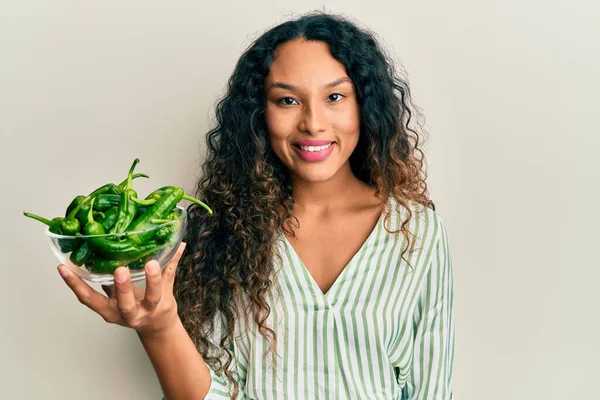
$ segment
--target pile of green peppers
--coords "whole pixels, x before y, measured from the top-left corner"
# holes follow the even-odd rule
[[[186,195],[181,187],[167,186],[155,190],[143,199],[139,198],[133,187],[133,180],[140,177],[149,178],[147,174],[134,174],[135,167],[140,162],[137,158],[131,166],[126,179],[119,184],[109,183],[98,188],[87,195],[76,196],[67,207],[64,217],[56,217],[51,220],[25,211],[25,216],[47,224],[52,233],[76,238],[58,239],[62,253],[70,253],[69,257],[71,262],[94,273],[106,273],[111,274],[120,266],[127,266],[131,269],[142,269],[147,261],[155,257],[162,250],[177,240],[177,223],[168,223],[181,217],[175,208],[181,200],[188,200],[201,205],[211,216],[213,212],[209,206],[196,198]]]

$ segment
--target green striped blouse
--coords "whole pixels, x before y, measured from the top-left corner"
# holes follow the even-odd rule
[[[428,399],[452,399],[454,344],[453,291],[452,264],[447,237],[442,220],[437,212],[424,207],[411,205],[414,213],[408,228],[415,236],[415,251],[406,253],[410,266],[400,256],[405,240],[402,234],[390,234],[384,228],[384,219],[382,215],[367,240],[343,270],[328,292],[324,295],[283,234],[277,248],[284,262],[273,273],[274,286],[267,300],[272,311],[266,324],[277,334],[277,353],[268,352],[268,342],[248,323],[238,324],[232,349],[235,359],[232,370],[239,382],[241,399]],[[212,380],[207,399],[228,399],[231,388],[225,376],[210,369]],[[392,216],[387,227],[395,231],[408,213],[391,196],[387,207],[392,206]]]

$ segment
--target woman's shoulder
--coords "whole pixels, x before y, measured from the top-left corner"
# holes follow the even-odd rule
[[[391,230],[395,231],[400,230],[403,223],[408,220],[407,226],[410,232],[423,238],[427,238],[432,241],[437,240],[445,235],[445,228],[442,216],[438,211],[431,207],[411,199],[402,198],[399,202],[394,196],[390,195],[386,209],[386,213],[389,214],[389,220],[386,226]]]

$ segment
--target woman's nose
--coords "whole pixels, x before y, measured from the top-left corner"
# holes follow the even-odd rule
[[[312,135],[314,135],[325,131],[327,126],[327,116],[322,107],[312,105],[304,108],[300,122],[299,126],[299,130],[308,132]]]

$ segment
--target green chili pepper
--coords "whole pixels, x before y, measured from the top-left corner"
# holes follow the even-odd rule
[[[89,204],[85,204],[83,205],[82,205],[78,212],[76,216],[77,219],[80,223],[80,227],[84,227],[87,222],[87,215],[89,211],[91,208]]]
[[[79,220],[82,220],[84,216],[80,212],[83,207],[87,208],[92,209],[92,207],[87,205],[89,201],[94,199],[98,195],[103,193],[110,189],[111,184],[107,184],[97,189],[91,193],[79,202],[70,212],[63,221],[60,222],[59,230],[61,234],[66,235],[73,236],[80,232],[81,226],[85,225]],[[84,211],[88,211],[86,208]]]
[[[50,220],[32,213],[27,212],[23,212],[24,215],[28,217],[36,220],[43,223],[49,227],[50,232],[60,235],[60,222],[64,219],[60,217],[54,218]],[[63,253],[68,253],[73,251],[79,244],[79,240],[67,239],[58,239],[58,243],[60,248]]]
[[[77,239],[58,239],[58,243],[60,248],[63,253],[68,253],[74,251],[80,243],[81,242]]]
[[[76,265],[81,266],[89,259],[93,252],[93,247],[89,240],[84,240],[79,247],[78,247],[72,252],[70,256],[70,260]],[[94,216],[93,205],[96,198],[92,198],[88,212],[87,219],[93,221]]]
[[[172,223],[158,229],[155,236],[152,238],[163,244],[170,235],[176,232],[178,226],[176,223]],[[172,212],[163,219],[154,219],[150,221],[157,224],[162,224],[171,222],[178,219],[180,216],[180,214],[176,212]]]
[[[154,238],[159,242],[164,243],[168,237],[168,236],[174,232],[175,232],[176,227],[175,224],[173,224],[166,226],[159,229],[156,234]]]
[[[169,213],[181,199],[183,195],[183,191],[181,188],[171,187],[158,189],[163,191],[163,196],[143,214],[133,221],[129,230],[131,231],[146,230],[157,225],[151,221],[157,219],[161,219]],[[139,244],[143,243],[150,239],[156,232],[150,229],[149,231],[129,236],[133,241]]]
[[[51,220],[49,220],[45,218],[35,214],[27,212],[24,211],[23,214],[28,217],[36,220],[43,223],[48,226],[50,227],[50,232],[57,234],[60,234],[60,228],[59,230],[60,223],[63,219],[64,218],[58,217],[54,218]]]
[[[114,225],[117,221],[118,217],[118,207],[114,207],[106,211],[104,218],[100,221],[99,221],[103,227],[105,231],[107,231],[114,226]]]
[[[80,225],[80,230],[87,222],[87,215],[91,208],[89,203],[82,205],[82,206],[76,216],[76,219],[79,221]],[[95,218],[101,219],[105,218],[104,213],[100,211],[93,210],[94,219]]]
[[[145,263],[151,259],[156,253],[167,246],[163,244],[158,245],[154,242],[154,246],[147,249],[140,253],[131,256],[127,258],[115,259],[110,259],[96,255],[90,258],[86,264],[86,266],[91,268],[92,272],[99,273],[113,273],[115,269],[121,266],[129,266],[130,269],[140,269],[144,267]]]
[[[168,191],[172,190],[173,188],[177,188],[183,190],[183,189],[173,186],[165,186],[154,191],[147,195],[145,199],[149,201],[157,201],[161,199],[166,193]],[[193,197],[189,196],[184,193],[181,200],[188,200],[200,205],[201,206],[206,209],[210,216],[214,213],[211,208],[204,203],[197,199]]]
[[[105,218],[105,214],[103,212],[99,211],[97,211],[93,210],[92,213],[93,211],[94,218],[98,218],[102,220]]]
[[[78,195],[73,199],[67,208],[66,212],[65,213],[65,217],[67,217],[75,207],[76,207],[84,200],[86,196],[82,195]]]
[[[86,266],[91,272],[96,273],[113,274],[116,269],[121,266],[126,266],[128,261],[119,261],[109,260],[92,257],[87,261]]]
[[[137,218],[146,212],[149,208],[150,207],[144,206],[140,206],[137,211],[136,218]]]
[[[147,261],[146,260],[152,257],[144,257],[128,263],[128,267],[133,270],[140,270],[144,268]]]
[[[85,240],[80,243],[80,245],[70,254],[70,260],[76,265],[80,266],[84,265],[89,258],[93,252],[93,247],[89,241]]]
[[[165,246],[154,241],[149,241],[143,244],[138,245],[124,235],[124,239],[116,239],[112,240],[106,237],[99,237],[96,235],[104,235],[105,231],[102,225],[98,222],[94,221],[92,213],[88,213],[88,222],[84,228],[84,234],[94,236],[87,239],[93,244],[95,251],[104,257],[109,260],[129,260],[136,259],[149,253]]]
[[[164,219],[175,207],[182,199],[190,200],[208,210],[209,214],[212,215],[212,210],[205,204],[199,200],[185,194],[182,188],[173,186],[167,186],[154,191],[164,194],[147,211],[134,220],[128,229],[130,231],[147,230],[149,231],[129,236],[133,241],[139,244],[144,243],[150,239],[156,232],[149,229],[157,225],[151,221],[158,219]]]
[[[88,260],[86,264],[90,271],[94,273],[113,274],[115,270],[119,267],[123,266],[127,266],[137,261],[137,259],[133,260],[108,260],[103,258],[93,257]]]
[[[160,243],[165,243],[171,234],[172,234],[176,231],[176,227],[175,224],[173,224],[161,228],[159,229],[154,237],[154,239]]]
[[[106,193],[111,194],[115,194],[120,195],[125,188],[128,178],[126,178],[126,179],[117,185],[113,183],[106,185],[109,188]],[[140,173],[132,175],[132,179],[135,179],[139,177],[149,178],[150,177],[146,174]]]
[[[105,192],[109,187],[109,185],[105,185],[97,189],[78,203],[68,214],[65,218],[57,217],[50,221],[44,218],[31,213],[24,212],[24,215],[35,219],[51,227],[51,232],[68,236],[75,236],[79,231],[81,226],[80,221],[76,219],[77,215],[83,206],[84,206],[92,199],[96,196]]]
[[[101,211],[105,211],[115,206],[118,206],[120,201],[121,196],[117,194],[110,194],[106,193],[98,196],[96,198],[95,206],[94,206],[96,210]]]
[[[119,206],[119,215],[116,224],[109,231],[109,233],[120,233],[124,232],[134,219],[136,215],[138,204],[131,199],[137,198],[137,192],[132,187],[132,177],[135,167],[140,160],[136,158],[130,168],[128,175],[128,179],[125,188],[121,194]]]
[[[60,222],[59,227],[61,234],[71,236],[73,236],[79,233],[81,225],[79,220],[73,217],[74,218],[66,218],[61,221]]]
[[[98,194],[98,199],[96,202],[96,211],[104,211],[114,206],[119,204],[121,194],[128,181],[129,177],[118,185],[111,183],[104,185],[91,193]],[[89,200],[87,196],[79,195],[74,198],[66,210],[65,218],[68,219],[68,217],[77,206],[81,205],[80,211],[75,215],[78,221],[80,226],[78,230],[85,225],[89,206],[85,200]],[[71,224],[70,229],[66,229],[64,234],[69,236],[75,227],[75,222],[68,222]],[[135,174],[131,176],[131,179],[142,177],[148,178],[148,175],[144,174]]]
[[[96,197],[95,209],[101,211],[105,211],[115,206],[119,206],[121,199],[122,195],[112,194],[103,194]],[[130,199],[139,205],[144,205],[146,206],[154,204],[155,200],[143,200],[136,198]]]
[[[96,251],[107,259],[112,260],[131,260],[165,247],[163,244],[155,241],[150,241],[139,246],[134,242],[128,239],[118,241],[114,241],[104,238],[90,238]]]
[[[153,259],[156,259],[158,252],[163,249],[161,248],[143,257],[141,257],[136,260],[129,263],[128,262],[128,267],[133,270],[139,270],[144,269],[146,263]]]
[[[163,197],[165,193],[165,189],[161,188],[161,189],[156,190],[148,195],[147,195],[145,199],[147,200],[151,200],[158,201]]]
[[[90,203],[82,205],[82,206],[76,216],[76,219],[79,221],[80,225],[80,230],[87,222],[87,215],[91,208]],[[100,211],[93,210],[93,212],[94,218],[103,219],[104,217],[104,213]]]

